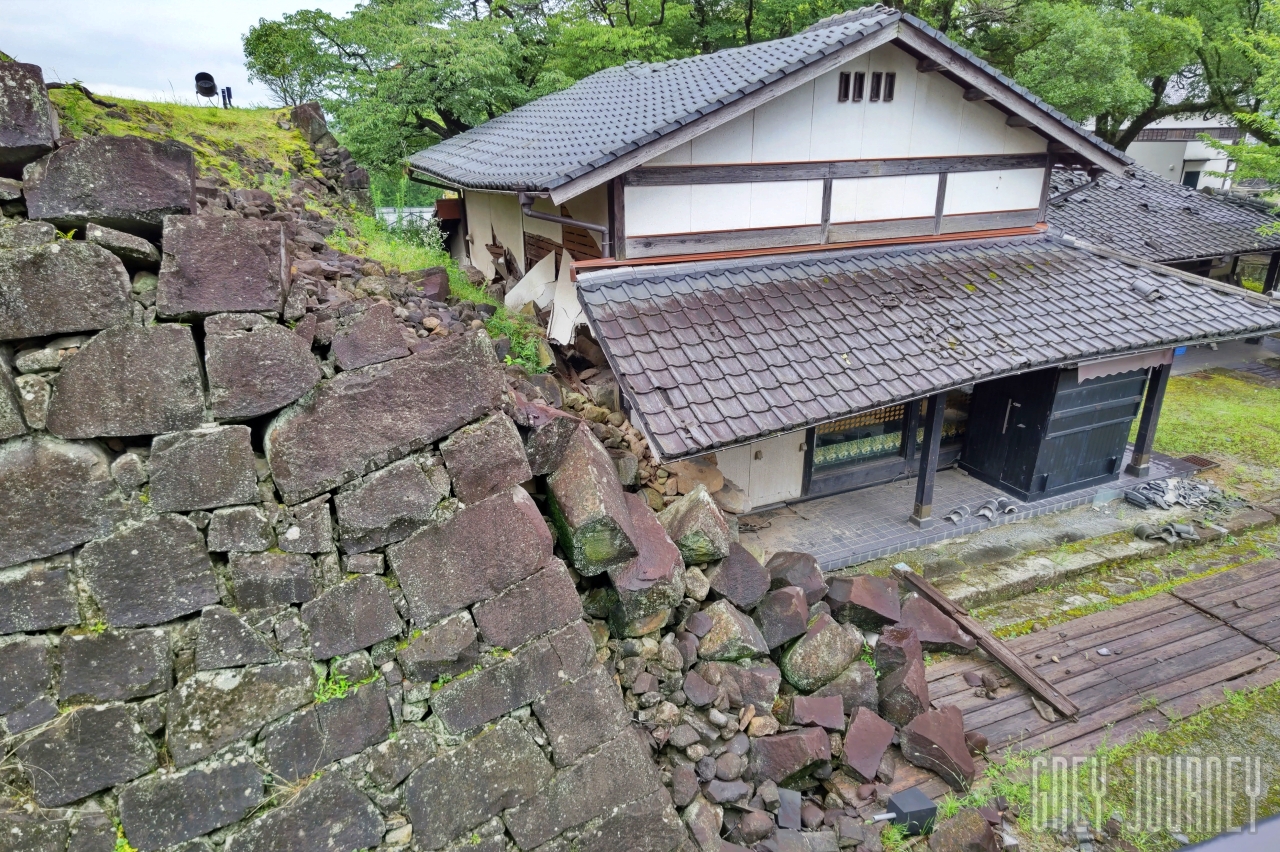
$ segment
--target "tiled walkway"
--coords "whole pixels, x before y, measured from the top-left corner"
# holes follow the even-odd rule
[[[922,531],[908,521],[913,508],[915,479],[908,479],[773,509],[741,517],[742,540],[761,549],[765,558],[777,551],[794,550],[814,554],[824,571],[837,569],[997,526],[1091,503],[1100,491],[1107,500],[1120,496],[1118,492],[1140,481],[1124,473],[1119,481],[1031,503],[1019,503],[1017,513],[996,516],[995,520],[969,517],[957,525],[945,520],[945,514],[962,505],[974,510],[986,500],[1008,495],[953,468],[937,473],[934,496],[934,526]],[[1158,479],[1192,472],[1193,465],[1155,453],[1149,478]]]

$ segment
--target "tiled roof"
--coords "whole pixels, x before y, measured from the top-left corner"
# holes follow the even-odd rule
[[[616,269],[579,275],[579,292],[589,320],[653,449],[664,461],[691,455],[1012,373],[1110,355],[1280,330],[1280,302],[1181,273],[1159,271],[1153,264],[1115,259],[1045,235],[1014,238]]]
[[[1276,224],[1276,218],[1243,203],[1205,194],[1171,182],[1146,169],[1132,167],[1132,177],[1102,176],[1096,184],[1078,190],[1087,180],[1078,172],[1054,172],[1051,191],[1056,195],[1077,188],[1077,192],[1049,206],[1047,219],[1052,229],[1118,251],[1162,263],[1248,252],[1280,250],[1280,235],[1260,236],[1257,230],[1266,223]]]
[[[932,36],[1114,156],[1127,161],[1126,155],[1107,145],[973,55],[915,17],[878,5],[837,15],[791,37],[660,63],[631,63],[601,71],[560,92],[552,93],[409,157],[411,168],[463,187],[496,190],[547,190],[566,183],[798,70],[901,20]]]

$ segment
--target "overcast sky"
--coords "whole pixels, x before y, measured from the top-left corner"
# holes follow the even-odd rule
[[[194,75],[202,70],[212,74],[219,87],[231,86],[236,106],[270,103],[270,95],[265,88],[247,81],[240,38],[261,18],[273,19],[301,8],[319,8],[340,16],[349,13],[357,4],[357,0],[55,0],[0,0],[0,50],[20,61],[41,65],[46,82],[79,80],[92,91],[126,98],[194,102]]]

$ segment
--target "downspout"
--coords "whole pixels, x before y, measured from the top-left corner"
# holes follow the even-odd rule
[[[568,217],[533,211],[534,195],[522,192],[517,195],[522,213],[529,218],[581,228],[602,234],[602,256],[612,258],[613,254],[609,231],[608,227],[578,220]]]

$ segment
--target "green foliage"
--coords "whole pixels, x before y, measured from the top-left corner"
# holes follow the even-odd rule
[[[243,47],[250,81],[260,82],[271,91],[278,104],[293,106],[318,98],[323,88],[323,76],[314,43],[298,28],[288,26],[282,22],[261,19],[243,38]]]
[[[316,703],[323,703],[332,700],[346,697],[355,686],[345,675],[327,675],[319,679],[313,696]]]

